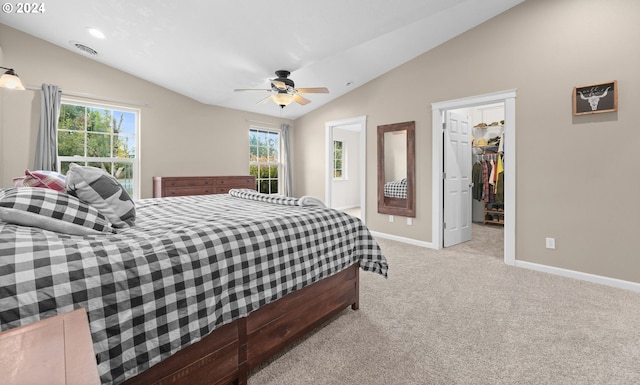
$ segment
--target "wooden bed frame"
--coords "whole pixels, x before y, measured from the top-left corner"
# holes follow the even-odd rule
[[[247,316],[215,330],[200,341],[183,349],[167,359],[123,383],[128,385],[139,384],[151,385],[180,384],[209,384],[214,385],[232,384],[245,385],[251,370],[318,326],[349,305],[356,311],[359,307],[359,264],[356,263],[343,271],[290,294],[251,313]]]

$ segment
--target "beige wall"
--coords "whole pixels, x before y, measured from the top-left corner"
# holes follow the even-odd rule
[[[267,127],[279,127],[282,119],[235,110],[206,105],[99,63],[85,57],[0,24],[1,65],[14,68],[25,85],[39,87],[43,83],[56,84],[64,91],[90,95],[148,106],[138,107],[141,111],[141,198],[150,197],[152,193],[152,177],[176,175],[246,175],[248,171],[248,119],[275,124]],[[1,104],[0,135],[1,162],[0,168],[1,186],[10,186],[12,177],[20,175],[33,166],[40,111],[40,90],[12,91],[0,89]],[[293,121],[283,120],[292,125]]]
[[[337,100],[296,120],[297,135],[294,147],[298,158],[295,171],[296,191],[321,197],[324,191],[323,170],[325,151],[317,143],[323,143],[324,122],[367,115],[367,225],[371,230],[431,242],[431,103],[517,88],[516,113],[517,134],[516,197],[516,259],[640,283],[640,255],[636,238],[640,229],[640,135],[637,112],[640,101],[640,52],[638,48],[640,2],[624,0],[600,1],[568,0],[529,0],[503,14],[362,86]],[[409,120],[416,120],[417,216],[411,227],[401,220],[389,223],[386,216],[377,214],[376,193],[376,126]],[[572,117],[572,87],[618,80],[619,112]],[[545,249],[545,237],[556,237],[556,250]]]
[[[5,153],[3,136],[4,128],[4,122],[5,114],[1,114],[0,117],[0,187],[2,187],[2,182],[4,179],[4,166],[5,162],[4,157],[4,153]],[[5,97],[4,92],[6,91],[0,91],[0,112],[3,111],[3,106]],[[0,63],[3,63],[3,50],[0,44]],[[0,69],[2,71],[6,70]]]
[[[431,242],[431,103],[517,88],[517,178],[516,259],[640,283],[640,260],[636,241],[640,211],[640,133],[635,112],[640,104],[640,51],[636,47],[640,29],[640,2],[624,0],[596,1],[572,0],[528,0],[520,5],[295,121],[294,150],[294,194],[324,197],[325,161],[324,138],[325,122],[367,115],[367,224],[372,230]],[[151,176],[159,175],[245,174],[247,154],[237,148],[247,149],[247,118],[278,123],[279,119],[205,105],[14,30],[0,24],[1,64],[15,68],[26,84],[38,86],[45,81],[67,90],[150,104],[142,109],[142,197],[151,196]],[[386,216],[376,214],[376,126],[411,120],[416,122],[416,167],[417,215],[411,227],[401,220],[389,223]],[[11,178],[32,165],[38,120],[39,98],[37,91],[13,92],[0,90],[0,137],[1,185],[8,186]],[[619,88],[619,112],[577,117],[571,116],[571,95],[573,86],[617,80]],[[545,250],[544,237],[556,237],[556,250]]]

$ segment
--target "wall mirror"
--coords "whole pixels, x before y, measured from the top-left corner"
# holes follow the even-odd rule
[[[377,131],[378,161],[378,212],[384,214],[395,215],[415,218],[415,121],[378,126]]]

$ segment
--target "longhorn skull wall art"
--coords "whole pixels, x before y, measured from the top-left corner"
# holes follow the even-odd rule
[[[612,81],[612,82],[583,86],[573,88],[573,115],[581,115],[617,111],[617,81]]]

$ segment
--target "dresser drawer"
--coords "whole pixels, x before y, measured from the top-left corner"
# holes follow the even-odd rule
[[[153,177],[153,197],[183,196],[188,195],[221,194],[226,194],[231,189],[256,189],[255,176],[204,176],[200,177],[188,176],[186,177]]]
[[[214,194],[227,194],[231,188],[232,187],[215,187],[214,190]]]
[[[214,194],[214,187],[196,186],[192,186],[190,187],[165,187],[163,190],[163,196],[167,197],[172,196],[200,195],[209,194]]]
[[[215,182],[217,186],[233,186],[233,188],[241,188],[237,186],[249,186],[249,188],[255,188],[255,177],[228,177],[224,178],[216,179]]]
[[[202,186],[211,186],[214,184],[213,179],[203,178],[176,178],[174,179],[168,179],[162,181],[163,186],[168,187],[181,187]]]

